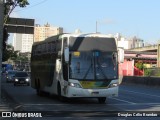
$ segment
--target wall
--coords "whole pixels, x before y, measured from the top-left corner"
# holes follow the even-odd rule
[[[124,63],[120,63],[119,66],[119,75],[128,76],[134,76],[134,60],[130,61],[127,61],[125,58]]]
[[[142,76],[144,77],[134,76],[124,76],[122,80],[122,84],[138,84],[150,86],[160,86],[160,77],[146,77]]]

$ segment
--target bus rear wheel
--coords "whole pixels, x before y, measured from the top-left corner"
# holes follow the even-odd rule
[[[36,92],[38,96],[42,96],[42,91],[40,89],[40,83],[39,79],[37,80],[35,80]]]
[[[99,99],[98,97],[98,101],[101,105],[102,104],[106,103],[106,97],[100,97]]]

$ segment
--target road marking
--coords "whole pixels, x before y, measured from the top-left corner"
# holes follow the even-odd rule
[[[47,104],[43,103],[45,104],[38,104],[34,103],[36,104],[32,103],[34,104],[22,104],[25,106],[30,106],[35,105],[39,106],[48,105],[73,105],[71,104],[51,104],[45,103]]]
[[[123,100],[114,98],[110,98],[113,99],[120,101],[127,102],[125,103],[117,103],[109,104],[111,103],[107,104],[107,103],[104,105],[156,105],[160,106],[160,103],[135,103]],[[93,106],[98,105],[99,107],[100,104],[23,104],[23,106],[47,106],[47,105],[51,106],[55,106],[56,105],[56,106],[63,105],[63,106],[67,105],[71,106],[69,105],[77,105],[75,106],[79,105],[83,106],[81,105]]]
[[[156,95],[154,95],[143,93],[133,91],[127,90],[121,90],[124,91],[131,92],[132,93],[141,94],[154,97],[160,97],[160,96]]]
[[[160,103],[137,103],[133,104],[121,103],[117,104],[119,103],[114,103],[116,104],[106,104],[109,105],[156,105],[160,107]]]
[[[136,104],[136,103],[124,100],[116,98],[109,98],[112,99],[124,102],[131,104]]]

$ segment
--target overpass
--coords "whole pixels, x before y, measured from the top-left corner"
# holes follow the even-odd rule
[[[153,52],[157,52],[158,46],[159,45],[150,45],[152,46],[147,46],[135,48],[129,49],[129,51],[141,51],[148,52],[146,51],[150,52],[148,51]]]
[[[132,51],[143,52],[141,51],[146,52],[157,52],[157,67],[160,67],[160,44],[158,44],[156,45],[146,46],[137,48],[129,49],[129,51]]]

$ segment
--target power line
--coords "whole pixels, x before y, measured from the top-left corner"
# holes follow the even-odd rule
[[[12,11],[15,12],[19,12],[27,9],[32,8],[41,4],[42,4],[48,0],[44,0],[40,2],[35,4],[36,5],[33,5],[29,7],[24,8],[20,10]]]

